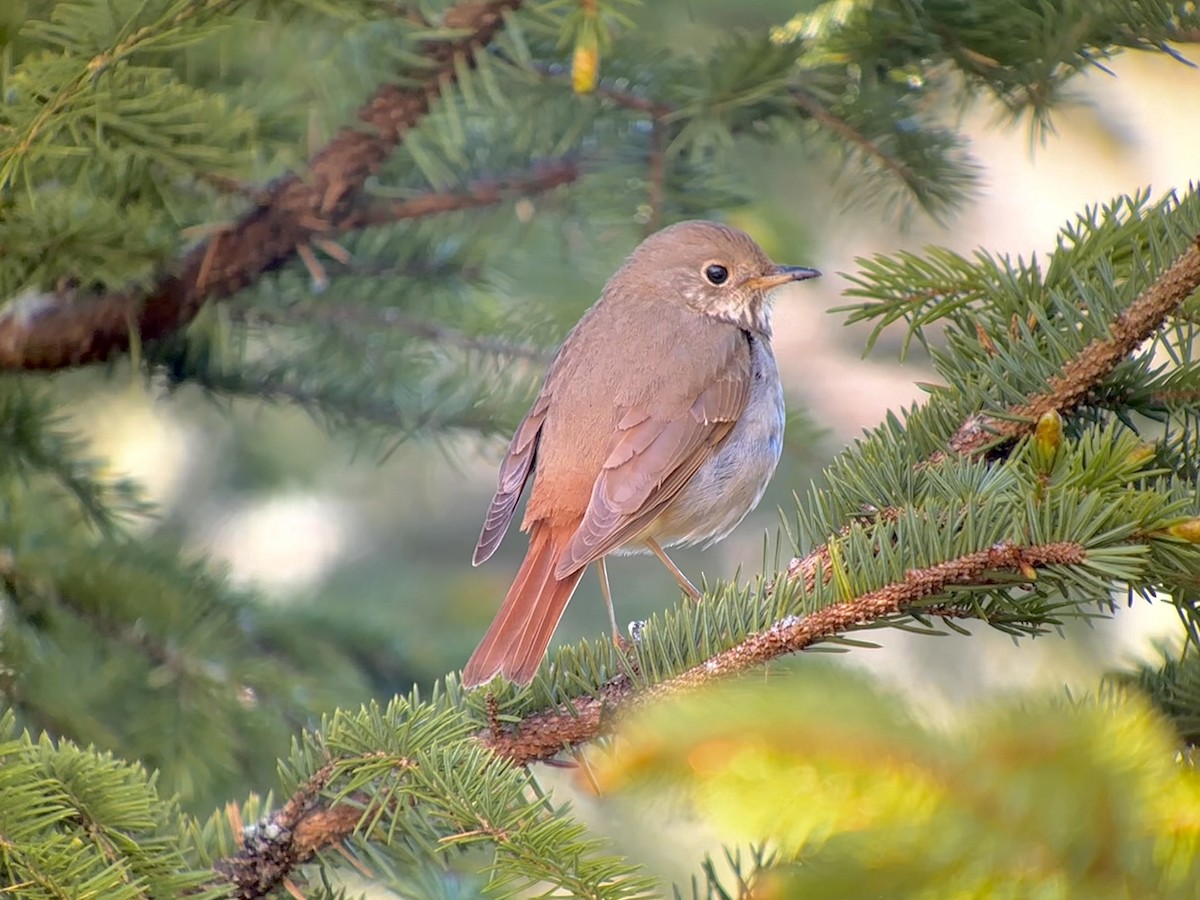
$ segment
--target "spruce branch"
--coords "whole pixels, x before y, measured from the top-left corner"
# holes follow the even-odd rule
[[[75,299],[59,295],[45,296],[36,304],[14,304],[0,313],[0,369],[59,369],[101,361],[126,350],[134,333],[142,340],[160,339],[189,323],[208,300],[224,299],[255,282],[262,274],[284,264],[314,239],[339,231],[356,212],[365,184],[430,109],[446,87],[456,82],[463,62],[473,66],[473,54],[486,45],[504,28],[505,15],[519,8],[523,0],[463,0],[445,12],[440,26],[464,33],[451,41],[427,41],[418,53],[431,64],[415,85],[384,84],[360,107],[357,117],[367,128],[346,127],[312,157],[305,172],[286,175],[271,187],[263,202],[189,252],[180,262],[176,273],[165,276],[148,294],[138,291]]]
[[[832,553],[829,542],[813,547],[805,556],[793,558],[787,566],[785,576],[788,581],[802,579],[805,591],[811,591],[815,585],[818,572],[823,573],[827,582],[832,572]],[[884,523],[897,521],[905,511],[897,507],[888,507],[875,514],[875,522]],[[843,539],[849,536],[852,526],[846,524],[836,536]]]
[[[582,173],[579,164],[571,159],[561,158],[536,162],[526,171],[499,177],[472,181],[460,191],[433,191],[421,193],[408,198],[370,204],[352,211],[340,224],[341,231],[390,224],[398,221],[422,218],[434,215],[496,205],[515,196],[534,196],[577,181]]]
[[[1075,358],[1066,363],[1059,374],[1051,379],[1046,390],[1005,411],[1003,418],[983,413],[970,417],[952,436],[948,445],[951,452],[958,455],[972,456],[1030,433],[1041,416],[1049,412],[1068,413],[1078,407],[1113,369],[1156,331],[1171,314],[1200,287],[1200,237],[1130,305],[1120,313],[1110,325],[1110,338],[1092,340]],[[936,462],[945,457],[945,453],[937,453],[929,461]]]
[[[1087,398],[1120,361],[1133,352],[1163,324],[1200,286],[1200,241],[1199,237],[1154,282],[1114,319],[1109,328],[1110,338],[1093,340],[1076,356],[1063,366],[1060,374],[1051,379],[1046,390],[1005,411],[1003,419],[983,413],[971,416],[962,423],[948,442],[949,452],[937,451],[922,464],[934,465],[952,456],[975,457],[998,445],[1031,434],[1040,418],[1048,413],[1068,414]],[[818,571],[828,580],[831,573],[830,543],[813,546],[804,556],[791,559],[786,570],[787,579],[802,579],[807,590],[812,590]],[[903,511],[896,508],[887,508],[877,513],[876,522],[895,521]],[[839,536],[844,537],[850,529],[847,525]]]
[[[157,21],[137,29],[114,47],[100,49],[85,63],[75,75],[50,96],[46,97],[41,110],[28,124],[23,134],[14,137],[14,148],[0,162],[0,184],[7,185],[13,181],[21,162],[59,113],[76,102],[92,84],[108,70],[137,52],[149,50],[186,24],[209,17],[216,17],[232,8],[236,0],[203,0],[197,3],[188,4],[174,13],[169,12]]]
[[[797,106],[819,125],[846,141],[848,145],[856,147],[867,157],[874,159],[899,178],[901,182],[915,192],[919,190],[921,180],[912,169],[894,156],[886,152],[880,145],[850,123],[830,111],[815,97],[801,88],[793,88],[790,93]]]
[[[364,815],[362,809],[348,802],[330,806],[321,802],[321,793],[328,785],[337,767],[330,762],[316,771],[268,821],[242,830],[242,848],[238,854],[218,860],[212,867],[222,880],[232,886],[231,896],[240,900],[254,900],[265,897],[282,884],[296,867],[310,861],[320,849],[337,844],[351,834]]]
[[[596,95],[621,107],[629,110],[648,114],[652,117],[659,118],[676,112],[675,107],[670,104],[646,97],[629,90],[616,87],[601,80],[593,91]],[[534,61],[531,68],[547,81],[562,82],[565,88],[570,86],[571,74],[569,68],[560,64]]]
[[[663,227],[668,177],[668,147],[672,134],[669,118],[679,112],[674,105],[645,97],[631,91],[600,82],[594,89],[595,94],[621,108],[648,118],[650,137],[646,163],[647,201],[648,213],[645,217],[643,234],[648,235]],[[532,69],[548,81],[561,82],[567,87],[571,82],[571,72],[566,66],[535,61]]]
[[[1161,406],[1177,406],[1200,407],[1200,388],[1193,389],[1165,389],[1152,392],[1149,396],[1150,403]]]
[[[229,684],[226,672],[182,648],[179,643],[165,639],[146,628],[143,622],[130,623],[104,614],[104,610],[79,602],[69,594],[56,590],[54,586],[37,586],[33,578],[17,570],[13,557],[9,554],[0,558],[0,587],[18,610],[27,596],[36,597],[31,605],[47,605],[80,621],[96,634],[109,639],[130,651],[171,672],[174,677],[196,681],[201,680],[232,689],[240,686]]]
[[[415,404],[387,393],[366,394],[353,388],[322,384],[307,378],[287,364],[277,366],[246,365],[233,372],[212,367],[190,371],[186,380],[215,394],[233,397],[253,397],[264,403],[281,402],[303,409],[318,419],[328,419],[341,424],[355,423],[382,426],[408,434],[420,432],[432,436],[458,431],[487,434],[497,429],[493,413],[469,401],[466,395],[447,386],[444,395],[423,404]],[[452,407],[438,408],[456,399]]]
[[[552,757],[568,742],[575,743],[598,736],[617,705],[633,700],[656,699],[696,689],[714,681],[746,671],[844,633],[894,616],[913,608],[920,601],[954,586],[985,583],[1000,572],[1017,572],[1032,580],[1036,569],[1051,566],[1079,566],[1088,559],[1083,546],[1072,541],[1022,547],[1009,541],[990,548],[907,572],[903,579],[852,599],[835,603],[808,615],[788,617],[682,673],[639,692],[629,679],[617,679],[603,695],[573,701],[568,712],[550,711],[529,716],[507,734],[483,734],[481,741],[496,753],[520,765]]]
[[[1009,572],[1033,580],[1037,568],[1082,566],[1089,558],[1082,544],[1067,541],[1023,546],[1008,542],[907,572],[903,579],[851,599],[834,603],[805,616],[791,616],[675,676],[642,690],[627,676],[618,676],[590,695],[576,697],[555,708],[526,716],[518,723],[500,731],[494,726],[474,736],[481,744],[515,767],[548,760],[566,748],[597,738],[608,731],[616,711],[631,704],[688,692],[862,627],[881,622],[918,606],[921,601],[956,586],[988,583]],[[375,819],[372,809],[361,806],[361,798],[332,802],[322,796],[336,768],[334,761],[319,769],[281,809],[251,831],[238,854],[215,862],[214,871],[235,887],[234,897],[245,900],[263,897],[320,850],[346,839],[364,822]]]

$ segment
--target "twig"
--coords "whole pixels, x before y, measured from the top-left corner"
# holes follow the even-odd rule
[[[460,191],[427,192],[405,199],[373,204],[353,211],[340,224],[341,231],[388,224],[399,221],[498,204],[514,195],[527,196],[542,193],[576,181],[582,172],[575,161],[561,158],[536,162],[529,171],[498,178],[473,181]]]
[[[142,655],[156,666],[170,671],[174,677],[205,682],[230,689],[235,692],[243,687],[224,678],[221,670],[174,647],[174,642],[151,633],[138,623],[120,622],[71,599],[71,595],[37,586],[34,576],[17,571],[11,558],[0,558],[0,582],[18,611],[22,611],[27,594],[36,594],[37,604],[49,604],[62,613],[75,618],[96,634],[109,639],[129,650]]]
[[[653,117],[663,117],[675,111],[672,105],[645,97],[626,90],[618,89],[601,81],[592,93],[624,108],[649,114]],[[563,81],[566,86],[570,86],[571,73],[568,67],[558,64],[534,62],[532,68],[546,78],[557,81]]]
[[[1151,404],[1161,406],[1184,406],[1195,407],[1200,406],[1200,388],[1193,388],[1189,389],[1165,389],[1152,392],[1148,399]]]
[[[591,697],[572,702],[572,711],[549,711],[528,717],[507,734],[487,734],[480,739],[487,747],[516,764],[526,764],[556,754],[566,742],[575,743],[598,736],[602,711],[607,722],[613,707],[635,698],[640,702],[689,691],[716,680],[754,668],[786,654],[793,653],[840,634],[904,612],[915,603],[953,586],[972,584],[999,570],[1027,571],[1052,565],[1079,565],[1087,559],[1083,547],[1075,543],[1065,542],[1023,547],[1007,542],[988,549],[907,573],[902,580],[847,601],[838,602],[803,617],[789,617],[684,672],[636,694],[632,684],[624,680],[613,682],[599,700]]]
[[[1094,339],[1077,356],[1066,363],[1059,374],[1050,379],[1046,390],[1007,410],[1003,419],[982,413],[967,420],[948,441],[949,453],[967,456],[975,455],[996,445],[1030,434],[1040,417],[1049,412],[1068,413],[1081,404],[1095,388],[1118,364],[1154,333],[1178,306],[1200,287],[1200,239],[1198,239],[1127,308],[1120,313],[1110,326],[1111,337]],[[938,452],[928,462],[935,463],[946,457],[945,452]]]
[[[227,229],[196,247],[181,260],[176,272],[163,278],[150,293],[128,292],[76,299],[64,297],[47,298],[35,308],[13,304],[0,314],[0,369],[56,369],[100,361],[129,348],[131,322],[142,340],[158,339],[189,323],[207,301],[226,298],[292,258],[313,236],[335,231],[353,214],[367,179],[379,169],[409,131],[421,121],[444,88],[457,80],[457,60],[471,60],[473,51],[486,44],[503,28],[505,14],[520,7],[523,0],[463,0],[446,11],[440,24],[447,29],[461,30],[465,36],[454,41],[426,42],[418,51],[433,64],[421,82],[412,86],[382,85],[359,110],[358,118],[367,128],[344,128],[310,160],[303,175],[289,174],[269,188],[264,202],[246,213]]]
[[[283,807],[266,820],[244,830],[242,849],[235,855],[218,860],[212,868],[232,889],[231,896],[240,900],[258,900],[283,884],[295,868],[311,859],[318,849],[336,844],[351,834],[364,814],[362,809],[350,803],[327,806],[319,796],[331,779],[335,766],[331,761],[317,771],[288,801]]]
[[[849,123],[828,110],[814,97],[802,89],[792,88],[791,95],[796,104],[815,121],[859,148],[867,155],[873,157],[896,175],[907,185],[911,187],[918,183],[919,179],[912,169],[888,154],[876,143]]]
[[[305,384],[301,377],[284,370],[268,370],[263,372],[237,373],[229,374],[218,371],[191,373],[186,377],[189,382],[214,393],[232,396],[253,396],[261,402],[283,401],[327,418],[334,415],[358,422],[384,426],[406,432],[419,427],[431,434],[459,431],[490,433],[496,426],[495,419],[481,407],[473,406],[457,411],[449,417],[431,408],[407,415],[393,400],[380,396],[353,397],[337,392],[322,394],[322,386]]]
[[[803,557],[792,558],[786,569],[784,577],[788,580],[803,579],[805,590],[810,591],[815,588],[817,571],[825,572],[823,582],[828,582],[832,574],[831,566],[832,560],[829,544],[827,543],[815,547]],[[903,509],[898,507],[886,507],[874,515],[873,523],[885,523],[897,521],[903,513]],[[836,538],[846,538],[850,533],[852,525],[845,525],[839,532]]]
[[[643,230],[647,236],[662,227],[666,188],[666,152],[669,126],[666,118],[677,111],[673,105],[653,100],[631,92],[600,83],[593,91],[596,95],[626,109],[647,114],[650,120],[650,147],[647,161],[648,201],[649,212]],[[559,65],[535,62],[534,69],[548,79],[569,81],[571,73],[567,68]]]

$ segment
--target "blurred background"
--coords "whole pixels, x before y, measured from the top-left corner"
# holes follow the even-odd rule
[[[187,386],[172,391],[118,369],[115,377],[80,371],[61,380],[62,395],[72,397],[73,415],[113,470],[141,482],[161,511],[156,527],[177,533],[190,552],[217,561],[237,584],[261,593],[278,616],[300,615],[353,651],[367,678],[330,686],[329,702],[349,705],[427,684],[463,664],[494,614],[525,549],[515,528],[492,561],[473,569],[469,560],[504,447],[502,440],[370,441],[335,436],[300,410],[218,399]],[[1062,224],[1085,207],[1149,186],[1155,195],[1193,180],[1200,133],[1200,72],[1164,57],[1130,52],[1074,83],[1077,103],[1055,114],[1053,133],[1033,135],[1027,123],[1004,123],[1002,111],[980,104],[962,112],[972,151],[983,167],[983,188],[972,204],[942,225],[919,214],[904,222],[848,200],[848,186],[794,152],[787,142],[748,145],[739,152],[748,203],[726,211],[724,220],[747,230],[780,262],[817,266],[827,275],[778,295],[775,344],[791,414],[783,462],[762,504],[727,541],[706,552],[681,552],[676,560],[694,581],[755,577],[767,558],[785,560],[795,551],[780,534],[780,513],[832,455],[887,413],[921,400],[920,384],[933,378],[918,350],[900,362],[900,331],[881,340],[869,359],[861,357],[867,331],[844,327],[835,309],[857,258],[936,244],[967,253],[978,247],[995,254],[1046,254]],[[998,632],[970,640],[873,633],[883,647],[839,655],[838,664],[866,667],[907,694],[922,712],[937,719],[990,692],[1037,684],[1093,689],[1102,671],[1141,655],[1177,631],[1174,612],[1140,603],[1113,620],[1073,625],[1066,648],[1053,635],[1019,647]],[[548,196],[522,200],[491,214],[521,235],[493,280],[531,303],[530,331],[555,344],[596,297],[604,281],[638,241],[642,223],[572,217],[565,228],[545,213],[561,200]],[[656,0],[633,11],[639,28],[702,52],[734,26],[760,28],[783,23],[796,11],[791,2],[724,3],[706,0]],[[672,580],[653,559],[621,558],[610,567],[618,613],[625,622],[678,601]],[[558,643],[606,633],[606,618],[595,576],[586,577],[556,636]],[[624,823],[623,850],[650,854],[657,840]],[[514,385],[537,376],[539,363],[517,360],[511,370]]]

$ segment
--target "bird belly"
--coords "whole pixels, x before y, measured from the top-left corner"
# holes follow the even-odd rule
[[[752,343],[753,382],[749,399],[742,415],[711,458],[703,464],[676,497],[645,531],[644,537],[652,538],[665,546],[700,544],[709,545],[726,537],[759,502],[775,470],[781,454],[785,415],[783,395],[775,359],[766,340],[756,336]],[[640,541],[632,541],[628,549],[633,550]]]

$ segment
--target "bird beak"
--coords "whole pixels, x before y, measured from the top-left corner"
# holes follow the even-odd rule
[[[796,266],[778,265],[771,273],[749,279],[744,283],[750,288],[765,291],[788,283],[812,279],[820,277],[822,273],[816,269]]]

